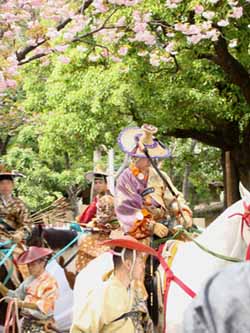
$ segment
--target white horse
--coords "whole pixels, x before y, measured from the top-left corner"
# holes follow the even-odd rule
[[[245,223],[242,236],[241,231],[242,218],[240,215],[230,216],[236,213],[244,214],[244,207],[243,202],[250,206],[250,193],[240,183],[240,193],[242,199],[237,202],[224,211],[196,240],[201,244],[205,246],[210,250],[226,256],[238,258],[244,260],[246,253],[247,246],[250,242],[250,228]],[[218,258],[204,251],[192,242],[187,242],[180,245],[173,261],[171,269],[176,276],[180,279],[190,288],[196,293],[199,291],[203,283],[213,274],[218,270],[229,264],[230,262]],[[184,313],[192,298],[183,291],[176,283],[172,281],[170,287],[167,299],[166,320],[166,333],[181,333],[183,329],[182,325]],[[160,265],[159,270],[163,283],[164,273],[163,268]]]

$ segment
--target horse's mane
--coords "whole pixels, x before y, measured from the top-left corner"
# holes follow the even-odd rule
[[[27,245],[30,246],[38,246],[40,247],[48,245],[50,248],[54,250],[63,248],[69,243],[77,236],[77,232],[73,230],[67,230],[51,228],[47,229],[43,228],[39,225],[34,227],[27,241]],[[73,247],[76,244],[72,244]]]

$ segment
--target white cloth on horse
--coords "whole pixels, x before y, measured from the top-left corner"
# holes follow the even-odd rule
[[[69,330],[72,323],[73,309],[73,292],[70,287],[66,278],[64,271],[55,259],[47,265],[46,270],[56,279],[59,286],[59,295],[60,295],[55,304],[54,319],[55,319],[57,328],[61,331],[65,330]]]
[[[208,280],[201,291],[186,310],[184,322],[184,333],[240,333],[250,332],[250,323],[249,319],[250,315],[250,262],[243,262],[245,263],[234,264],[214,275]]]

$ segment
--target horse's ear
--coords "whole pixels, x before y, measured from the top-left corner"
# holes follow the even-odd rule
[[[248,199],[247,200],[250,204],[250,192],[245,188],[241,182],[239,184],[239,190],[242,200],[244,197]]]

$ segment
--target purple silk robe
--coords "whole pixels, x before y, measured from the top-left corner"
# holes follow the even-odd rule
[[[132,228],[134,223],[142,216],[142,209],[147,207],[144,207],[144,202],[143,198],[141,194],[147,187],[147,180],[141,180],[131,172],[130,168],[126,168],[123,172],[118,179],[116,187],[115,204],[115,209],[116,215],[123,227],[124,232],[128,232]]]

